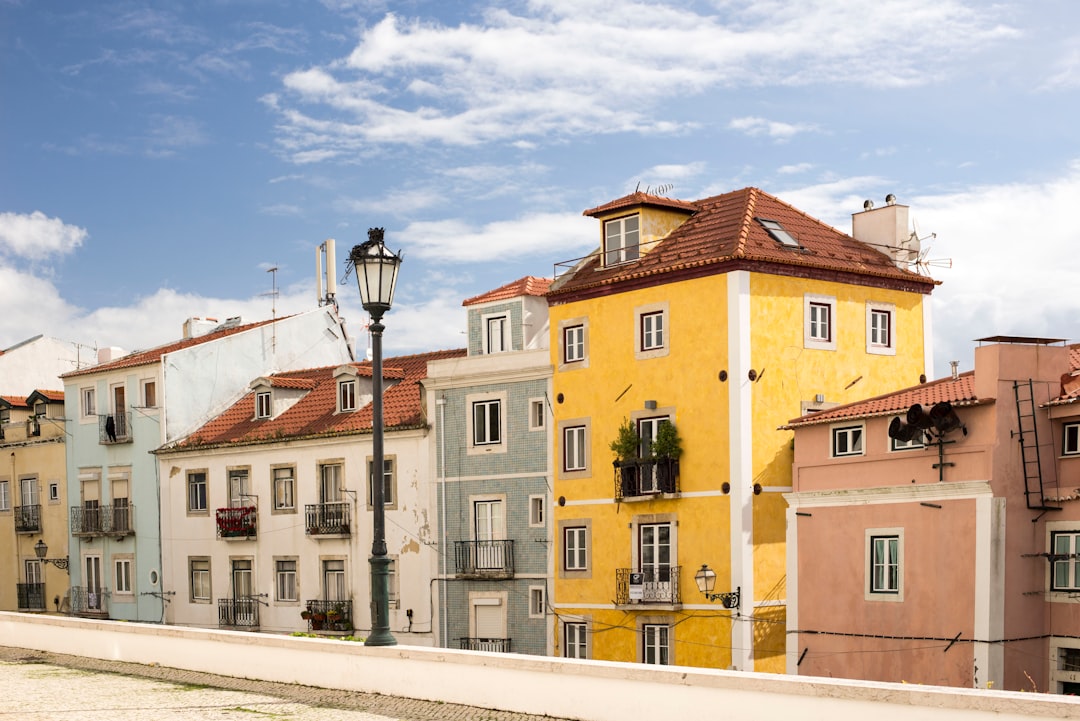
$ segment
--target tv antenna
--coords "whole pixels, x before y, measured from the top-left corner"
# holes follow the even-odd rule
[[[265,271],[272,275],[272,290],[268,293],[261,294],[262,297],[269,296],[272,301],[271,345],[272,352],[276,351],[276,303],[279,293],[276,284],[276,274],[279,268],[276,264]]]

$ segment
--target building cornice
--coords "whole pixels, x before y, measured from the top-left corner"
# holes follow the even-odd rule
[[[837,490],[797,492],[783,494],[791,509],[857,506],[975,499],[994,495],[989,481],[954,482]]]

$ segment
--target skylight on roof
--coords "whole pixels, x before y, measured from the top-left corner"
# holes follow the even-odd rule
[[[773,239],[785,246],[797,248],[801,247],[798,241],[777,221],[760,218],[755,218],[769,234]]]

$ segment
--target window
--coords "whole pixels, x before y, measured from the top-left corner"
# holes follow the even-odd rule
[[[806,294],[804,298],[804,347],[812,349],[831,350],[836,350],[836,330],[835,326],[836,310],[836,301],[835,297]]]
[[[114,592],[118,594],[132,594],[131,574],[132,570],[132,562],[130,558],[114,558],[114,565],[115,572],[114,577]]]
[[[508,333],[508,321],[507,316],[502,315],[484,317],[484,346],[486,354],[502,352],[509,350]]]
[[[249,479],[249,472],[247,468],[228,470],[228,477],[229,507],[234,508],[240,508],[249,506],[254,499],[250,492]]]
[[[587,469],[586,457],[587,435],[585,426],[572,426],[564,428],[563,434],[564,442],[564,471],[581,471]]]
[[[832,429],[832,456],[837,457],[863,455],[863,426],[854,426],[837,427]]]
[[[575,325],[564,329],[564,362],[568,363],[581,361],[585,358],[584,325]]]
[[[0,481],[0,511],[11,511],[10,488],[9,481]]]
[[[339,412],[345,412],[356,410],[356,382],[353,380],[344,380],[338,382],[338,390]]]
[[[147,408],[152,408],[157,407],[156,392],[156,382],[153,380],[146,380],[142,382],[142,388],[143,406]]]
[[[588,657],[587,652],[587,623],[568,622],[563,625],[564,637],[564,657],[584,659]]]
[[[59,483],[54,481],[49,483],[49,501],[59,501],[60,497],[59,490]]]
[[[898,535],[871,535],[870,540],[870,581],[869,590],[871,594],[887,594],[894,595],[900,593],[900,539]]]
[[[1073,592],[1080,591],[1080,530],[1074,531],[1051,532],[1052,562],[1051,591],[1068,591]]]
[[[544,429],[546,425],[546,412],[544,399],[530,399],[529,404],[529,430],[531,431]]]
[[[664,347],[664,314],[661,312],[654,312],[640,315],[641,330],[641,339],[640,350],[645,351],[658,349]]]
[[[639,254],[640,235],[639,230],[639,215],[634,215],[607,221],[604,225],[605,232],[604,241],[604,266],[610,266],[636,260]]]
[[[651,664],[667,665],[671,663],[670,656],[670,627],[665,624],[643,624],[642,629],[643,652],[642,657],[644,663]]]
[[[384,457],[382,478],[383,488],[383,498],[384,506],[393,506],[396,502],[395,494],[394,471],[394,457]],[[368,507],[373,509],[374,505],[373,460],[369,458],[367,461],[368,479]]]
[[[319,494],[319,503],[334,503],[343,501],[342,465],[339,463],[324,463],[319,466],[320,485]]]
[[[569,527],[564,529],[564,569],[568,571],[575,571],[586,570],[588,566],[587,541],[587,529],[583,527]]]
[[[275,560],[275,600],[285,602],[294,602],[298,600],[297,587],[297,561],[293,559]]]
[[[542,586],[533,586],[529,588],[529,618],[541,618],[545,617],[546,610],[545,593],[545,588]]]
[[[545,523],[545,504],[546,500],[544,496],[539,495],[529,496],[529,525],[533,527],[542,527]]]
[[[1065,455],[1071,455],[1080,454],[1080,423],[1066,423],[1063,427],[1063,438],[1062,453]]]
[[[323,561],[323,583],[324,601],[344,601],[349,599],[349,594],[345,581],[345,565],[343,560],[334,559]]]
[[[907,441],[897,439],[890,436],[890,451],[903,451],[924,448],[924,435],[922,431],[918,431],[912,439]],[[898,417],[892,422],[894,423],[898,420],[903,420]]]
[[[91,417],[96,415],[95,388],[81,388],[81,409],[83,417]]]
[[[497,444],[501,442],[501,426],[500,421],[501,403],[498,399],[489,401],[482,401],[473,403],[473,445],[480,445]]]
[[[273,483],[273,510],[278,511],[290,511],[295,510],[295,471],[293,467],[280,467],[272,469]]]
[[[797,248],[801,247],[798,241],[777,221],[761,218],[755,218],[760,225],[766,230],[770,237],[785,246]]]
[[[211,591],[210,559],[206,558],[189,558],[190,598],[193,603],[208,603],[212,600]]]
[[[866,353],[882,355],[895,355],[895,349],[893,324],[895,305],[889,304],[868,302],[866,308]]]
[[[255,417],[262,419],[271,418],[271,393],[266,391],[256,393],[256,408]]]
[[[188,512],[207,512],[208,508],[207,503],[207,476],[206,471],[192,471],[187,474],[188,506]]]
[[[636,360],[644,360],[668,356],[671,342],[670,311],[670,302],[664,301],[639,306],[634,308],[635,319],[634,332],[634,352]]]

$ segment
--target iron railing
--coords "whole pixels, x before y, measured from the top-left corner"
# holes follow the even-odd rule
[[[99,444],[131,443],[133,440],[131,430],[131,416],[129,412],[98,416],[99,424]]]
[[[20,611],[24,610],[29,611],[41,611],[46,610],[45,599],[45,583],[17,583],[17,607]]]
[[[306,608],[302,615],[307,621],[309,631],[333,631],[346,632],[354,630],[352,601],[330,600],[306,600]]]
[[[464,650],[507,653],[511,652],[511,638],[487,638],[463,637],[459,639],[460,649]]]
[[[243,537],[252,538],[256,536],[256,508],[251,506],[232,508],[220,508],[216,510],[217,536],[223,538]]]
[[[460,576],[476,576],[494,578],[512,577],[514,573],[514,540],[486,540],[482,541],[455,541],[456,559],[456,573]]]
[[[74,587],[70,588],[71,608],[73,614],[98,617],[108,616],[108,599],[109,593],[108,589],[102,588]]]
[[[679,584],[680,567],[672,565],[658,565],[635,569],[624,568],[616,569],[616,584],[615,603],[619,605],[640,604],[681,604],[681,592]]]
[[[133,519],[135,506],[126,504],[91,506],[75,506],[70,508],[70,527],[72,536],[90,536],[107,535],[124,536],[134,533]]]
[[[679,480],[679,465],[677,460],[667,459],[646,458],[624,461],[614,461],[615,501],[628,497],[636,497],[663,494],[680,493]]]
[[[259,628],[259,600],[252,597],[241,597],[239,598],[224,598],[218,600],[218,626],[229,627]]]
[[[327,502],[329,503],[305,504],[305,527],[307,535],[348,535],[351,530],[351,516],[350,507],[347,502]]]
[[[40,532],[41,528],[41,505],[24,505],[14,507],[15,525],[15,529],[17,533],[33,533]]]

